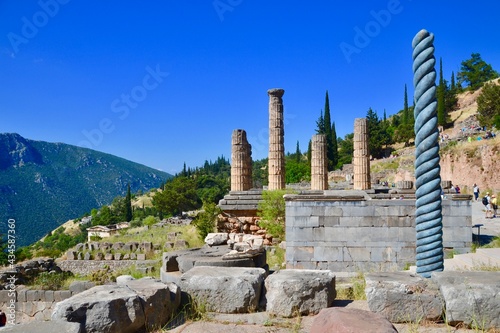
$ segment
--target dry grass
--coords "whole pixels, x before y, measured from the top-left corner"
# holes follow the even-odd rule
[[[167,240],[170,233],[177,233],[176,240],[185,240],[188,244],[189,247],[200,247],[204,245],[204,241],[200,237],[196,228],[194,225],[181,226],[175,225],[170,225],[163,227],[142,227],[123,229],[120,233],[115,235],[112,237],[100,240],[99,242],[108,242],[110,243],[121,242],[125,243],[130,242],[151,242],[154,244],[164,245]]]

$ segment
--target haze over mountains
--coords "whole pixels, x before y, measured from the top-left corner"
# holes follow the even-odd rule
[[[28,245],[39,239],[69,219],[81,216],[92,209],[111,202],[118,195],[125,196],[128,182],[133,193],[139,190],[146,191],[159,186],[172,175],[119,157],[84,148],[61,143],[28,140],[16,133],[0,133],[0,232],[5,235],[8,219],[16,219],[16,246]]]

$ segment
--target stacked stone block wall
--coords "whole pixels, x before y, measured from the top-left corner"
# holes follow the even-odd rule
[[[68,271],[74,274],[83,275],[88,275],[96,271],[109,268],[112,271],[123,269],[134,266],[148,267],[153,266],[157,263],[157,260],[90,260],[62,260],[58,262],[59,267],[64,271]]]
[[[385,271],[402,270],[407,265],[415,262],[416,242],[415,219],[415,200],[370,200],[365,193],[351,195],[286,195],[286,258],[287,268],[308,269],[326,269],[338,272],[377,271]],[[453,248],[455,252],[461,253],[470,252],[472,241],[472,221],[470,200],[444,200],[443,205],[443,247]]]
[[[13,319],[16,324],[29,322],[34,320],[41,321],[51,320],[52,311],[56,303],[66,299],[77,293],[69,290],[36,290],[20,289],[18,290],[0,290],[0,307],[8,316],[11,312],[12,304],[15,304],[15,318],[9,318],[8,320]]]

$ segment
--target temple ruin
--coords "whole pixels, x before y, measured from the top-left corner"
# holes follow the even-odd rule
[[[370,179],[370,156],[368,144],[368,133],[367,118],[356,118],[354,124],[354,139],[353,137],[354,149],[353,161],[354,171],[354,183],[353,190],[367,190],[371,188]]]
[[[283,119],[284,115],[283,108],[283,102],[282,97],[284,93],[284,89],[268,89],[269,101],[269,144],[268,167],[269,181],[268,190],[278,190],[285,189],[285,164],[284,131],[284,123]]]
[[[328,190],[328,181],[327,158],[327,150],[326,135],[322,134],[317,134],[312,137],[311,148],[312,152],[311,153],[311,190]]]
[[[241,129],[234,130],[232,135],[231,166],[231,191],[246,191],[252,189],[252,169],[251,146],[247,140],[246,132]]]
[[[415,235],[415,192],[413,181],[398,181],[392,188],[371,182],[368,128],[366,119],[360,118],[354,121],[354,150],[353,163],[354,183],[345,182],[340,190],[329,190],[326,150],[326,139],[324,135],[314,135],[312,141],[311,176],[311,188],[285,195],[286,207],[286,264],[288,268],[327,269],[346,272],[367,271],[386,271],[400,269],[415,261],[416,242]],[[218,204],[225,214],[218,224],[219,231],[251,234],[264,236],[264,245],[271,245],[273,240],[259,226],[257,213],[258,205],[262,198],[262,189],[251,188],[251,145],[247,142],[245,130],[238,129],[233,132],[232,143],[231,190]],[[472,245],[471,220],[471,205],[468,195],[450,194],[448,200],[443,201],[443,246],[457,253],[469,253]],[[285,189],[284,125],[283,118],[283,89],[269,89],[269,99],[269,183],[268,190]],[[334,188],[339,188],[337,183]]]

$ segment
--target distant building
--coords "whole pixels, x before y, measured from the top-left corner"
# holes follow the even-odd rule
[[[92,220],[92,216],[87,216],[80,219],[82,220],[78,223],[81,225],[85,226],[90,224]]]
[[[102,238],[107,238],[112,236],[118,232],[119,230],[128,228],[130,223],[126,222],[120,222],[120,223],[104,226],[99,225],[91,227],[87,229],[88,235],[88,241],[90,242],[92,237],[95,236]]]

